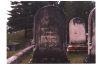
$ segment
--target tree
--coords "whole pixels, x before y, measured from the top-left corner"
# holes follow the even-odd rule
[[[69,35],[69,31],[68,30],[69,30],[69,26],[67,25],[69,25],[69,21],[73,18],[75,17],[79,17],[84,19],[86,26],[85,24],[86,28],[86,33],[88,30],[88,16],[90,12],[95,6],[95,2],[93,1],[61,1],[59,5],[60,8],[64,11],[66,18],[67,26],[67,35]],[[68,39],[66,40],[69,40],[69,36],[67,36]]]
[[[25,38],[27,38],[27,35],[28,29],[32,29],[33,25],[34,16],[37,11],[37,10],[46,5],[52,5],[52,4],[56,2],[54,1],[55,2],[49,1],[19,1],[21,2],[15,1],[11,1],[12,9],[11,11],[7,11],[10,13],[8,14],[12,16],[11,17],[7,19],[9,20],[7,24],[10,28],[7,30],[10,32],[14,31],[23,30],[24,28],[25,32]]]

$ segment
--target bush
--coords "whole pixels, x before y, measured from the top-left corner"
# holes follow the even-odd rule
[[[23,43],[25,42],[24,31],[25,30],[20,30],[22,31],[18,31],[11,33],[7,33],[7,44],[10,43],[14,42]]]

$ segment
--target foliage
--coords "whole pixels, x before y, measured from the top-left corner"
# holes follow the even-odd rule
[[[49,4],[53,4],[52,0],[51,2],[47,1],[21,1],[19,2],[15,1],[11,1],[12,9],[11,11],[7,11],[10,13],[8,14],[12,16],[11,17],[7,19],[9,20],[7,24],[10,28],[9,29],[8,31],[15,31],[25,29],[32,28],[33,26],[33,22],[35,13],[39,10],[37,9],[39,9],[44,6]]]
[[[25,42],[24,31],[25,30],[21,30],[21,31],[14,32],[12,33],[8,33],[7,36],[7,43],[17,42],[21,43],[19,42]]]
[[[28,39],[28,29],[32,29],[34,24],[33,25],[34,17],[34,16],[38,10],[39,9],[44,6],[49,5],[53,5],[53,3],[57,2],[55,1],[11,1],[11,5],[12,9],[11,11],[8,11],[10,16],[12,16],[7,19],[10,21],[7,22],[8,28],[8,30],[7,31],[11,33],[15,31],[24,30],[25,30],[24,36],[26,39],[25,38],[26,41],[30,39],[29,37]]]

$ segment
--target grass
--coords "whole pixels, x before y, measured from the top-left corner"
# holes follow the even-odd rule
[[[25,46],[25,45],[28,46],[26,45],[25,34],[24,35],[25,31],[23,30],[19,31],[18,31],[11,33],[7,33],[7,44],[11,43],[16,42],[20,43],[21,47],[22,50]],[[32,53],[28,53],[23,59],[21,62],[21,64],[28,64],[29,61],[32,57]],[[16,50],[18,51],[7,51],[7,58],[11,57],[12,56],[21,50]]]
[[[29,52],[23,55],[20,59],[20,64],[28,64],[28,63],[32,57],[32,51],[29,51]],[[17,50],[15,51],[7,51],[7,58],[8,58],[14,55],[20,51],[21,50]]]
[[[20,42],[21,44],[22,40],[23,42],[25,38],[24,37],[24,31],[22,31],[24,30],[20,31],[15,32],[17,33],[7,34],[7,44],[11,42]],[[68,59],[69,59],[71,63],[83,63],[83,61],[85,57],[87,54],[88,53],[82,53],[78,52],[76,53],[68,53]],[[32,57],[32,53],[31,53],[26,56],[25,57],[21,62],[21,64],[28,64],[29,61]],[[8,58],[17,53],[19,51],[7,51],[7,58]],[[23,47],[23,46],[22,45],[22,47]]]
[[[69,59],[71,63],[83,63],[84,58],[86,57],[87,53],[77,52],[75,53],[68,53],[68,59]]]
[[[8,58],[17,53],[19,51],[7,51],[7,58]]]
[[[84,58],[86,57],[87,53],[82,53],[78,52],[80,53],[69,53],[68,55],[68,59],[69,59],[71,63],[83,63]],[[24,64],[28,64],[29,61],[32,57],[32,53],[30,54],[23,60],[22,61],[21,63]]]
[[[31,54],[27,54],[29,55],[25,57],[21,62],[21,64],[29,64],[27,63],[31,60],[29,59],[32,59],[32,52]]]
[[[16,42],[20,42],[18,43],[24,42],[25,39],[24,34],[24,30],[20,30],[22,31],[17,31],[10,34],[11,33],[7,33],[7,44],[9,43]]]
[[[32,57],[32,52],[28,53],[30,54],[26,54],[28,55],[24,57],[23,60],[22,59],[20,64],[28,64],[28,63]],[[8,58],[17,53],[19,51],[7,51],[7,58]]]
[[[68,59],[69,59],[71,63],[83,63],[84,58],[86,57],[87,53],[77,52],[75,53],[68,53]],[[32,52],[28,54],[26,54],[28,55],[24,57],[20,64],[29,64],[27,63],[31,60],[29,59],[32,59]],[[7,58],[11,56],[17,52],[19,51],[9,51],[7,54]]]
[[[86,57],[87,53],[78,52],[76,53],[69,53],[68,55],[68,59],[69,59],[71,63],[83,63],[84,58]],[[22,60],[21,63],[22,64],[28,64],[29,61],[32,57],[32,53],[30,54],[29,55],[25,57],[26,58]]]

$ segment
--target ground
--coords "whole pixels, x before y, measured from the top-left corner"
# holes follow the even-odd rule
[[[87,56],[87,53],[80,52],[77,52],[73,53],[68,53],[68,59],[69,59],[71,63],[83,63],[84,58]]]
[[[86,57],[87,53],[77,52],[75,53],[68,53],[68,59],[69,59],[71,63],[83,63],[84,58]],[[29,61],[32,57],[32,53],[28,54],[21,62],[22,64],[25,63],[23,64],[28,64]],[[17,52],[19,51],[8,51],[7,56],[7,58],[11,56]]]

